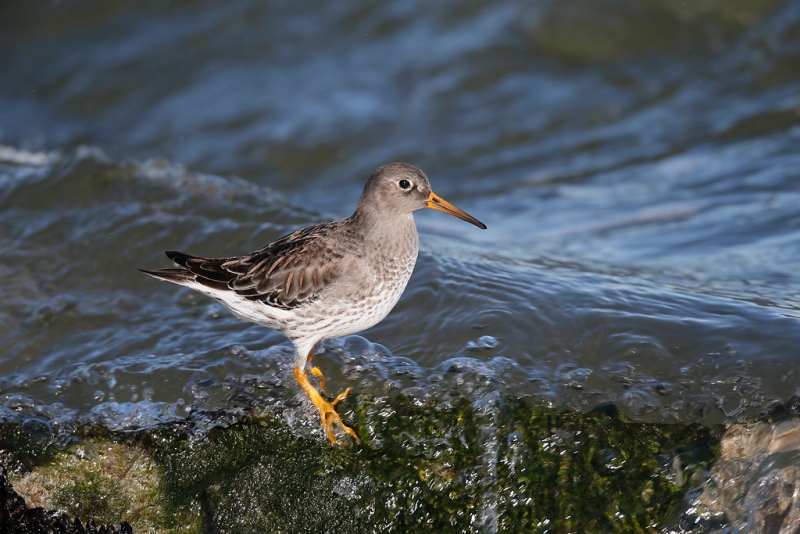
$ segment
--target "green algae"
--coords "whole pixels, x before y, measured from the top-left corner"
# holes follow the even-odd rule
[[[557,414],[542,408],[532,408],[521,402],[509,405],[504,416],[507,423],[516,425],[515,430],[500,448],[498,476],[501,481],[500,530],[511,532],[657,532],[664,518],[687,491],[679,481],[692,473],[707,470],[720,433],[695,425],[664,425],[632,423],[614,411],[596,410],[588,414],[569,413]]]
[[[33,470],[58,472],[63,479],[50,492],[50,503],[82,517],[95,514],[108,522],[130,521],[136,532],[477,532],[487,530],[503,532],[658,532],[671,509],[686,495],[688,476],[705,471],[716,454],[720,431],[695,426],[632,423],[612,410],[597,410],[588,414],[556,412],[519,399],[498,400],[491,407],[457,398],[449,402],[420,402],[403,397],[374,399],[364,396],[347,400],[341,408],[363,441],[332,449],[324,437],[302,434],[280,419],[248,419],[225,428],[216,427],[200,438],[165,428],[131,434],[113,444],[100,428],[94,438],[91,430],[82,438],[99,450],[117,446],[132,453],[113,453],[122,464],[136,457],[154,477],[149,484],[139,484],[146,506],[133,516],[130,495],[121,497],[128,477],[92,470],[92,466],[65,458],[77,455],[76,445],[47,457],[48,461]],[[21,439],[6,442],[16,445],[28,443]]]
[[[371,524],[393,531],[437,531],[472,532],[477,524],[504,532],[637,532],[658,531],[657,526],[688,489],[676,483],[675,465],[680,466],[680,478],[707,469],[720,433],[694,425],[660,425],[631,423],[614,411],[599,410],[588,414],[570,412],[561,414],[520,400],[507,400],[491,421],[484,421],[466,400],[445,408],[428,405],[421,407],[397,398],[378,447],[365,447],[360,458],[376,488],[362,505],[372,511]]]
[[[357,460],[370,482],[361,495],[360,504],[375,531],[418,532],[468,531],[478,520],[483,482],[488,474],[480,459],[484,452],[481,445],[479,428],[470,405],[465,400],[451,406],[429,403],[419,406],[401,397],[390,402],[386,399],[362,401],[359,407],[358,429],[364,440],[364,447],[358,451]]]
[[[201,441],[192,441],[183,436],[155,452],[164,469],[164,482],[167,489],[165,504],[166,510],[184,512],[199,507],[202,511],[207,531],[213,524],[213,530],[227,532],[362,532],[353,513],[353,504],[338,490],[344,472],[342,460],[326,441],[296,438],[285,425],[272,421],[261,423],[249,420],[225,429],[215,428]]]
[[[44,424],[34,421],[25,425],[14,422],[0,424],[0,462],[7,469],[14,471],[28,471],[35,465],[39,465],[49,462],[57,450],[52,441],[49,430]]]
[[[114,438],[104,428],[85,429],[70,440],[70,444],[59,448],[52,446],[45,462],[36,465],[26,472],[19,472],[10,478],[15,490],[26,499],[28,507],[65,511],[69,517],[78,517],[84,522],[92,517],[99,524],[118,524],[124,521],[133,524],[136,532],[179,532],[193,526],[193,531],[199,531],[200,515],[166,513],[162,505],[162,470],[150,453],[143,448],[136,437],[120,435]],[[15,449],[14,454],[25,456],[28,452]]]
[[[81,516],[94,518],[101,523],[109,522],[110,518],[119,518],[124,516],[130,501],[123,496],[119,480],[91,471],[80,473],[79,475],[56,487],[52,498],[56,508],[64,510],[71,516]]]
[[[353,423],[363,441],[346,449],[329,447],[325,441],[295,436],[281,422],[243,423],[212,431],[203,443],[175,442],[162,455],[174,507],[199,501],[214,528],[239,532],[412,532],[474,532],[486,527],[505,532],[653,532],[688,489],[676,481],[676,461],[682,477],[706,469],[713,458],[718,432],[692,425],[633,424],[614,412],[560,413],[509,399],[490,421],[465,400],[444,404],[418,404],[401,397],[392,400],[359,398]]]

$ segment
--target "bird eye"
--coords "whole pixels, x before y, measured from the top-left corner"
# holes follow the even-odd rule
[[[402,179],[398,182],[399,187],[404,190],[407,189],[411,187],[411,183],[408,180]]]

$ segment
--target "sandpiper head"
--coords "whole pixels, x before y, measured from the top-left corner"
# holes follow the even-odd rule
[[[384,165],[375,170],[366,185],[359,201],[359,208],[363,209],[367,206],[373,207],[383,212],[391,212],[407,214],[425,208],[431,208],[452,215],[484,229],[485,225],[465,212],[441,198],[432,191],[428,178],[421,170],[410,164],[396,162]]]

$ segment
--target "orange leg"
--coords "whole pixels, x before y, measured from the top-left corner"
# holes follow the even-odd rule
[[[310,369],[311,374],[319,379],[320,388],[324,393],[325,389],[326,379],[321,370],[316,366],[312,366]],[[310,366],[314,354],[312,351],[307,358],[307,362]]]
[[[321,424],[331,442],[331,445],[335,445],[338,441],[334,435],[333,430],[334,423],[338,423],[342,430],[350,435],[358,441],[358,437],[354,431],[343,423],[340,416],[335,410],[335,405],[349,394],[350,390],[349,388],[340,394],[331,402],[326,401],[314,387],[310,383],[304,369],[295,368],[294,373],[297,380],[312,402],[320,410]]]

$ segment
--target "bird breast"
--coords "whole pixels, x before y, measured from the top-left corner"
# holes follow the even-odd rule
[[[365,284],[363,292],[354,299],[363,310],[363,319],[358,326],[362,330],[371,327],[379,322],[394,308],[404,291],[413,271],[418,253],[418,240],[416,229],[412,226],[409,232],[394,233],[394,239],[384,241],[374,248],[368,263],[370,272],[366,276],[371,279],[371,283]]]
[[[321,298],[298,310],[290,331],[296,336],[311,335],[305,330],[313,329],[315,335],[321,339],[350,335],[372,327],[383,319],[394,307],[403,293],[412,273],[418,254],[418,238],[411,218],[410,230],[401,224],[389,238],[367,243],[364,249],[369,254],[352,254],[352,263],[344,269],[347,275],[340,278]]]

